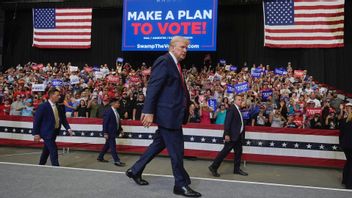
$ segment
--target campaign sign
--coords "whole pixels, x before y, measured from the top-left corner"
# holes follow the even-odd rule
[[[322,113],[322,109],[320,108],[307,108],[306,111],[306,115],[308,116],[312,116],[316,114],[321,114]]]
[[[242,116],[244,120],[246,120],[250,119],[250,116],[249,111],[241,111]]]
[[[226,60],[222,59],[220,59],[219,62],[220,64],[225,65],[226,64]]]
[[[189,51],[216,51],[217,16],[218,0],[192,0],[192,3],[186,0],[123,0],[122,51],[166,51],[169,47],[169,43],[173,36],[177,35],[186,37],[190,40]]]
[[[71,85],[78,84],[79,84],[79,77],[75,75],[71,75],[70,78],[70,83]]]
[[[294,76],[295,78],[299,78],[303,77],[304,73],[304,71],[302,70],[294,70]]]
[[[98,71],[97,70],[94,74],[97,79],[102,79],[104,75],[103,74],[102,72]]]
[[[267,100],[269,96],[272,96],[273,95],[273,91],[272,90],[268,90],[266,91],[262,91],[262,98],[263,100]]]
[[[209,99],[208,102],[208,106],[210,107],[215,111],[217,107],[217,100],[215,99]]]
[[[251,72],[251,76],[254,78],[260,78],[261,76],[261,69],[260,71],[256,70],[254,70]]]
[[[32,87],[32,92],[38,92],[36,91],[42,92],[40,91],[45,91],[45,85],[43,84],[33,84]]]
[[[235,66],[231,66],[230,69],[230,71],[237,71],[237,67]]]
[[[275,71],[274,71],[276,75],[286,75],[287,73],[286,69],[282,68],[275,68]]]
[[[230,93],[228,94],[233,93],[235,92],[235,90],[234,86],[230,85],[232,84],[228,84],[227,87],[227,93]]]
[[[119,76],[115,76],[109,75],[107,78],[108,82],[113,83],[118,83],[119,81]]]
[[[119,56],[116,60],[116,63],[123,63],[124,59],[120,57]]]
[[[242,83],[235,85],[235,90],[236,94],[238,94],[246,92],[249,90],[248,82],[243,82],[245,83]]]
[[[58,87],[62,86],[63,82],[62,80],[56,79],[54,80],[52,80],[52,85],[56,87]]]

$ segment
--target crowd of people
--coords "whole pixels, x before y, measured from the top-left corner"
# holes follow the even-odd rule
[[[190,94],[192,103],[189,109],[190,117],[188,122],[207,124],[224,124],[226,112],[237,93],[245,97],[241,109],[246,125],[297,128],[332,129],[338,129],[338,116],[340,109],[340,105],[346,102],[338,96],[336,92],[318,84],[308,75],[306,70],[294,70],[289,62],[284,68],[272,68],[268,65],[253,65],[249,67],[245,64],[241,67],[237,67],[219,63],[215,66],[204,64],[204,68],[194,67],[184,68],[183,72]],[[54,86],[60,90],[61,96],[59,103],[64,110],[66,117],[102,118],[104,112],[112,99],[119,99],[121,104],[118,111],[122,119],[140,120],[149,76],[151,71],[145,63],[139,66],[134,67],[129,64],[118,63],[111,69],[106,64],[99,66],[91,67],[87,65],[83,67],[73,66],[69,63],[37,64],[29,63],[11,68],[0,74],[0,115],[33,116],[38,106],[47,99],[47,90]],[[248,88],[240,91],[236,89],[239,84],[244,85]]]

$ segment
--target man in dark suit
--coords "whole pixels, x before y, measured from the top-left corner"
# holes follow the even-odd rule
[[[224,159],[233,148],[235,152],[234,165],[234,174],[238,174],[240,175],[247,176],[248,174],[240,169],[240,165],[242,153],[242,146],[245,136],[245,128],[242,116],[240,109],[243,100],[241,95],[236,95],[235,98],[234,105],[231,105],[227,111],[224,126],[224,146],[222,150],[218,154],[209,169],[213,176],[218,177],[221,175],[217,171],[217,170]]]
[[[98,161],[103,162],[109,162],[103,158],[105,154],[109,149],[110,147],[112,158],[113,156],[114,164],[117,166],[125,166],[125,163],[121,162],[120,159],[117,154],[116,149],[116,137],[118,137],[122,131],[121,122],[120,117],[117,111],[117,108],[119,108],[120,104],[119,100],[115,99],[111,102],[111,108],[108,108],[105,112],[103,116],[103,131],[104,137],[106,140],[106,142],[104,146],[97,159]]]
[[[48,93],[49,99],[48,101],[40,105],[35,113],[32,133],[34,136],[34,141],[39,142],[41,138],[44,140],[44,145],[40,159],[39,165],[45,165],[50,154],[50,158],[52,166],[59,166],[57,147],[55,140],[60,131],[62,124],[72,136],[72,131],[68,123],[65,115],[61,108],[59,108],[56,104],[60,98],[60,94],[59,90],[55,89],[51,89]]]
[[[340,111],[339,120],[340,131],[339,140],[341,148],[345,154],[346,160],[343,170],[342,180],[342,184],[344,184],[347,189],[352,189],[352,143],[351,145],[352,139],[352,103],[347,103],[344,108],[343,104],[340,105]]]
[[[182,124],[187,122],[188,118],[190,98],[182,73],[180,63],[186,56],[189,41],[183,37],[177,36],[171,40],[169,47],[169,52],[164,55],[159,57],[154,63],[152,67],[150,79],[148,83],[147,92],[141,118],[143,126],[149,127],[153,121],[158,125],[153,141],[146,151],[140,158],[131,168],[127,170],[126,175],[134,180],[138,185],[148,185],[147,181],[142,179],[141,175],[146,165],[159,153],[166,147],[170,155],[175,183],[173,192],[176,194],[191,197],[199,197],[202,195],[188,187],[191,183],[190,178],[183,165],[184,147]]]

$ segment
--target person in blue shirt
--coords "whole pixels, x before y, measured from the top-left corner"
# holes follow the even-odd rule
[[[215,124],[224,124],[226,116],[226,113],[227,111],[224,104],[221,104],[220,106],[215,113],[215,115],[216,119]]]

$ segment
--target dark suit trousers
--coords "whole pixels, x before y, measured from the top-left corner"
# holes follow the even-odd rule
[[[191,183],[190,178],[188,174],[184,168],[183,162],[184,152],[184,144],[183,133],[182,129],[176,130],[172,130],[164,128],[159,126],[155,133],[153,141],[144,153],[137,162],[133,165],[131,169],[134,175],[141,175],[146,165],[158,154],[166,147],[168,151],[169,155],[171,159],[172,168],[175,181],[175,186],[180,187],[188,185]]]
[[[242,153],[242,143],[240,139],[240,137],[237,141],[233,142],[234,141],[226,142],[225,141],[224,146],[223,148],[218,154],[211,166],[215,169],[218,169],[221,164],[225,158],[233,148],[235,153],[234,162],[234,172],[239,171],[240,169],[240,165]]]
[[[57,146],[55,140],[56,142],[56,136],[55,134],[52,138],[48,139],[44,139],[44,146],[42,150],[42,153],[40,159],[39,165],[45,165],[50,154],[50,158],[52,166],[59,166],[58,155]]]
[[[110,147],[111,154],[114,160],[114,162],[119,162],[120,160],[117,153],[116,148],[116,140],[115,138],[111,138],[109,137],[106,141],[106,142],[102,150],[99,155],[98,159],[103,159],[105,154],[106,154]]]
[[[344,184],[345,184],[347,189],[352,189],[352,149],[343,149],[344,152],[346,157],[346,162],[343,171],[343,179],[342,179]]]

